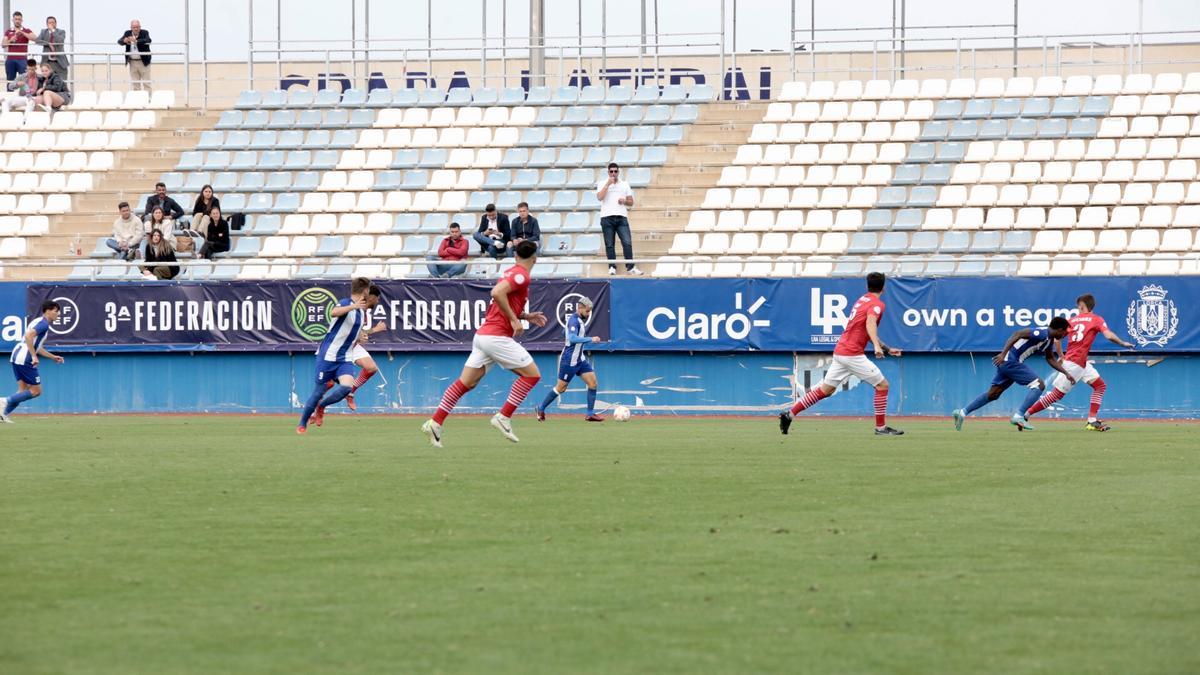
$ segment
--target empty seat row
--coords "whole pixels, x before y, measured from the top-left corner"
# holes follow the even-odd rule
[[[907,144],[898,142],[884,143],[853,143],[799,144],[794,146],[785,144],[759,145],[744,145],[739,147],[732,164],[747,166],[766,164],[771,165],[805,165],[850,163],[855,164],[893,164],[905,161],[909,153]]]
[[[948,140],[992,140],[1046,138],[1115,138],[1138,137],[1142,138],[1200,136],[1200,117],[1170,116],[1165,118],[1149,117],[1095,119],[1097,118],[1050,118],[1039,120],[1020,118],[1009,120],[978,120],[931,121],[924,123],[918,140],[925,141]]]
[[[1170,115],[1194,115],[1200,112],[1200,94],[1189,93],[1176,96],[1163,94],[1147,96],[1125,95],[1114,98],[1107,96],[1044,98],[1021,99],[1017,98],[952,100],[939,101],[935,107],[933,117],[938,120],[963,119],[985,119],[991,117],[1103,117],[1126,118],[1140,115],[1160,117]]]
[[[42,236],[49,233],[49,219],[43,215],[15,216],[6,215],[0,217],[0,237],[8,237],[12,236],[31,237]]]
[[[808,166],[792,165],[781,166],[765,165],[753,166],[748,169],[744,166],[728,166],[723,168],[716,184],[720,187],[740,187],[744,186],[763,187],[780,186],[784,187],[837,185],[842,186],[882,186],[893,182],[893,166],[885,164],[843,164],[838,166],[828,165],[812,165]]]
[[[60,192],[73,193],[85,192],[93,189],[94,181],[91,173],[55,173],[0,173],[0,193],[11,193],[18,194],[31,192],[40,193],[56,193]]]
[[[765,123],[753,127],[749,144],[767,143],[785,144],[792,143],[854,143],[862,141],[879,143],[893,141],[907,142],[917,140],[921,133],[921,124],[913,121],[895,123],[887,122],[843,122],[785,123],[777,126]]]
[[[107,171],[113,167],[114,157],[112,152],[105,151],[97,152],[87,152],[75,151],[62,153],[58,152],[42,152],[36,153],[28,152],[0,153],[0,171],[16,173],[39,172],[94,172]]]
[[[72,110],[113,110],[120,109],[132,111],[147,110],[165,110],[175,106],[175,91],[167,89],[157,89],[153,93],[142,90],[121,91],[113,90],[81,90],[73,92],[72,103],[68,106],[69,110],[56,113],[68,112]]]
[[[414,133],[407,129],[394,129],[388,132],[376,129],[358,130],[352,129],[300,131],[295,129],[283,131],[261,130],[252,132],[244,130],[224,132],[217,130],[203,132],[197,145],[197,150],[216,150],[325,149],[425,148],[436,147],[456,148],[461,147],[511,147],[517,143],[518,134],[516,129],[500,129],[476,128],[468,130],[456,128],[439,130],[433,129],[419,129]]]
[[[581,166],[600,167],[614,161],[624,166],[662,166],[666,160],[666,149],[657,145],[644,148],[635,147],[561,148],[537,148],[531,153],[527,148],[509,148],[501,153],[500,149],[480,149],[458,148],[451,150],[437,148],[393,150],[348,150],[340,153],[335,150],[310,151],[306,150],[272,150],[260,152],[249,150],[232,153],[225,151],[190,151],[182,153],[176,171],[223,170],[242,171],[288,169],[299,171],[337,169],[341,170],[427,168],[492,168],[498,166],[509,168],[573,168]]]
[[[334,129],[371,127],[375,122],[377,111],[369,109],[346,110],[342,109],[320,110],[279,110],[271,111],[259,109],[245,111],[237,110],[223,111],[213,128],[221,130],[242,129],[256,130],[261,129],[308,129],[325,128]]]
[[[1062,77],[1056,76],[1000,78],[996,77],[978,79],[958,78],[949,81],[935,78],[920,80],[904,79],[893,82],[886,80],[871,80],[817,81],[809,83],[798,81],[783,83],[779,99],[783,101],[883,99],[912,99],[1028,97],[1032,96],[1047,97],[1061,96],[1171,94],[1183,92],[1200,92],[1200,73],[1161,73],[1156,75],[1132,74],[1124,78],[1116,74],[1100,75],[1094,79],[1089,75]]]
[[[880,189],[872,186],[860,186],[854,187],[799,187],[792,189],[785,187],[774,187],[762,189],[754,187],[733,189],[725,188],[712,188],[707,191],[700,208],[713,210],[732,209],[798,209],[819,208],[824,209],[871,208],[881,201]],[[884,191],[904,188],[883,188]]]
[[[381,109],[373,125],[378,128],[467,127],[485,126],[490,127],[514,126],[519,127],[528,126],[534,122],[537,112],[536,108],[525,106],[511,108],[498,106],[484,108],[470,106],[461,108],[445,107],[433,108]]]
[[[1093,252],[1104,253],[1200,252],[1200,242],[1191,229],[1170,229],[1161,231],[1153,229],[1137,229],[1131,230],[1112,229],[1108,230],[1073,230],[1064,232],[1060,230],[1036,231],[1031,250],[1036,253],[1089,253]]]
[[[352,171],[333,171],[322,174],[317,191],[418,190],[538,189],[595,189],[599,178],[596,168],[576,168],[569,171],[565,169],[520,169],[516,170],[492,169],[486,173],[479,169],[466,169],[458,171],[452,169],[428,170],[418,169],[401,172],[393,170],[376,172],[368,170]],[[630,168],[626,177],[633,187],[645,187],[649,183],[650,169],[643,167]],[[243,184],[247,176],[256,175],[261,182],[264,174],[241,174]],[[219,174],[216,181],[229,174]]]
[[[1017,140],[960,142],[950,141],[933,143],[921,142],[909,144],[906,162],[957,161],[975,162],[1000,161],[1096,160],[1125,159],[1131,160],[1150,159],[1200,158],[1200,137],[1187,137],[1182,139],[1170,138],[1145,139],[1141,138],[1110,139],[1101,138],[1085,141],[1081,139],[1050,140],[1046,139],[1026,141]]]
[[[1093,186],[1085,184],[1007,184],[1003,185],[991,184],[930,186],[922,185],[910,187],[893,185],[879,190],[877,206],[884,208],[920,207],[997,206],[1043,206],[1128,205],[1200,203],[1200,182],[1194,182],[1186,185],[1182,183],[1132,183],[1126,184],[1100,183]],[[826,190],[845,190],[845,188],[826,188]],[[793,194],[792,203],[796,203],[798,196]],[[797,188],[798,191],[815,188]],[[757,188],[740,188],[744,190],[752,190]]]
[[[716,93],[710,85],[695,85],[689,90],[680,85],[665,86],[643,85],[634,88],[623,85],[610,86],[588,85],[583,87],[563,86],[555,89],[545,86],[532,86],[528,92],[519,87],[499,89],[487,87],[477,89],[455,88],[448,90],[435,87],[395,89],[376,88],[368,92],[352,88],[341,92],[327,88],[314,91],[309,89],[275,90],[266,92],[244,91],[238,97],[234,108],[243,109],[362,107],[392,108],[455,106],[495,106],[599,104],[652,103],[681,103],[687,100],[702,102],[714,101]]]
[[[0,114],[0,131],[24,131],[28,132],[46,130],[52,131],[131,130],[144,130],[152,128],[156,124],[157,114],[149,110],[140,110],[132,112],[122,110],[105,112],[97,111],[79,111],[64,110],[56,113],[53,117],[43,111],[34,111],[27,114],[14,111]]]
[[[300,213],[391,212],[426,212],[430,211],[457,212],[467,210],[482,211],[486,204],[493,203],[513,211],[520,200],[528,202],[531,210],[539,211],[547,209],[561,211],[584,210],[599,210],[599,204],[593,191],[560,190],[553,192],[536,190],[525,193],[517,191],[505,191],[498,194],[488,191],[473,192],[457,191],[420,191],[309,193],[304,195],[298,207]],[[245,195],[233,194],[224,196],[222,203],[226,210],[243,210],[247,212],[285,212],[294,201],[294,193],[281,193],[277,198],[268,192],[251,195],[243,209],[236,209],[226,205],[229,200]]]
[[[624,106],[620,108],[613,106],[574,106],[563,108],[552,106],[538,109],[534,124],[540,126],[555,126],[559,125],[576,126],[597,125],[601,126],[614,124],[627,125],[691,124],[698,120],[699,107],[690,103],[676,106],[657,105],[647,106]]]
[[[240,233],[261,236],[275,235],[326,234],[446,234],[450,222],[458,222],[467,232],[477,227],[480,217],[478,213],[460,213],[452,215],[445,213],[387,213],[376,212],[368,214],[353,213],[331,214],[327,213],[310,215],[297,213],[252,215],[247,217],[247,226]],[[576,212],[543,212],[535,214],[543,233],[585,233],[599,230],[598,219],[594,213]]]
[[[768,105],[763,117],[763,122],[772,123],[796,123],[829,122],[833,123],[847,121],[864,122],[879,121],[888,122],[911,121],[919,122],[931,119],[934,112],[934,102],[925,98],[911,101],[892,100],[878,103],[864,102],[853,104],[841,102],[830,102],[822,104],[815,102],[804,102],[793,104],[785,102],[775,102]]]
[[[0,144],[0,152],[96,151],[113,150],[124,150],[132,148],[137,140],[133,131],[90,131],[86,132],[72,131],[60,132],[40,131],[38,132],[6,132]]]
[[[1198,179],[1197,161],[1193,159],[1177,159],[1171,160],[1148,159],[1135,162],[1131,160],[1087,161],[993,161],[984,163],[966,162],[953,165],[940,163],[922,164],[901,164],[895,167],[892,182],[896,184],[925,184],[1024,183],[1050,182],[1054,183],[1075,182],[1089,183],[1108,182],[1154,182],[1163,181],[1190,182]],[[774,167],[754,167],[751,172],[759,171],[759,177],[764,176],[760,169],[774,169]],[[803,170],[803,167],[782,167],[788,170]],[[746,184],[758,185],[750,180],[754,176],[747,176]],[[739,169],[743,167],[727,167],[727,169]],[[736,174],[730,173],[731,178],[736,178]]]
[[[274,258],[270,259],[219,259],[215,262],[197,262],[183,266],[176,280],[205,281],[315,279],[343,280],[352,277],[399,279],[423,279],[431,277],[429,262],[415,258],[395,258],[386,260],[368,259],[360,261],[317,259]],[[90,280],[146,282],[138,266],[113,263],[101,265],[82,263],[74,266],[66,278],[71,281],[86,281]],[[539,278],[571,278],[584,276],[586,262],[566,259],[550,262],[540,258],[535,267],[535,275]],[[489,262],[475,260],[470,264],[467,277],[496,277],[497,265]],[[8,252],[0,242],[0,255]],[[6,257],[20,257],[24,253],[8,255]]]
[[[71,198],[68,194],[24,194],[20,195],[8,194],[0,194],[0,213],[22,215],[31,215],[35,214],[52,215],[63,214],[69,212],[71,207]]]
[[[0,239],[0,259],[16,259],[23,258],[27,255],[28,245],[26,239],[22,237],[11,236]]]
[[[681,143],[684,133],[684,128],[676,124],[659,127],[642,126],[626,127],[611,126],[607,127],[531,127],[520,130],[517,146],[525,147],[562,146],[627,145],[671,145]]]

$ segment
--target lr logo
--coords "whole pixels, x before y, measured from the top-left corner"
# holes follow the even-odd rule
[[[845,310],[849,304],[847,296],[839,294],[822,294],[820,288],[812,288],[810,306],[810,324],[815,327],[821,327],[822,335],[827,336],[832,334],[834,328],[844,328],[848,321]],[[813,336],[813,342],[826,342],[828,339],[819,339],[819,336]]]

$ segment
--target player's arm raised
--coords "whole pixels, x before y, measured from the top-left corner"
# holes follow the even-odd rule
[[[882,342],[878,335],[878,318],[873,314],[868,314],[866,321],[866,329],[870,340],[873,346],[876,358],[884,358],[885,354],[898,357],[901,356],[901,350],[889,347]]]
[[[1109,340],[1126,348],[1135,348],[1135,345],[1131,342],[1126,341],[1106,327],[1101,333]]]
[[[998,366],[1002,364],[1006,358],[1009,351],[1016,342],[1021,339],[1031,337],[1031,329],[1019,329],[1010,335],[1000,353],[993,357],[992,361],[994,365]]]
[[[1076,382],[1075,378],[1064,368],[1062,360],[1056,356],[1052,349],[1045,352],[1045,357],[1048,364],[1054,369],[1064,375],[1071,384],[1075,384]]]

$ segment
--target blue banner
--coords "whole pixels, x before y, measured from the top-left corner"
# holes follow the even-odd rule
[[[0,282],[0,343],[7,345],[21,340],[25,323],[25,299],[27,284],[23,282]],[[7,351],[8,347],[6,346],[0,349]]]
[[[889,280],[882,297],[887,307],[880,325],[880,337],[889,345],[913,351],[997,351],[1014,330],[1047,324],[1055,315],[1074,316],[1076,297],[1088,292],[1096,297],[1096,310],[1114,333],[1137,344],[1139,349],[1166,352],[1200,351],[1200,277],[1165,277],[965,278],[949,277]],[[855,300],[866,292],[863,279],[789,279],[667,280],[613,280],[612,348],[621,350],[716,351],[829,351],[839,338]],[[1095,344],[1094,351],[1117,351],[1118,346],[1100,338]]]

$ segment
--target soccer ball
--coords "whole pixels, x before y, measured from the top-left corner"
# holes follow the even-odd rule
[[[629,420],[631,416],[631,412],[629,408],[623,405],[617,405],[613,411],[613,420],[620,422],[624,422]]]

